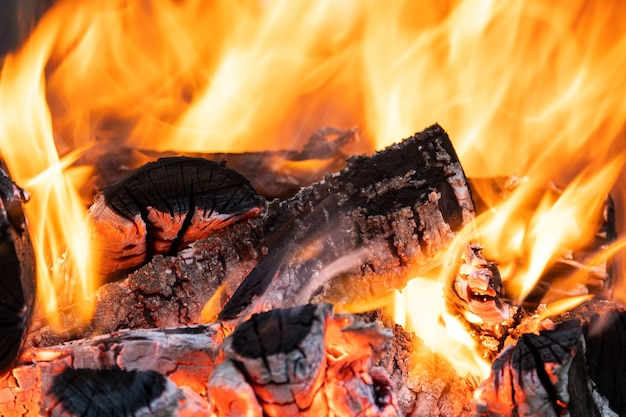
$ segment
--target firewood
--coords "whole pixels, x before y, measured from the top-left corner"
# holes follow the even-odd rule
[[[316,300],[325,300],[338,304],[367,300],[387,293],[394,288],[402,288],[411,277],[427,271],[442,262],[437,255],[448,245],[456,233],[473,218],[474,209],[462,169],[448,136],[440,126],[435,125],[411,137],[372,155],[351,158],[346,168],[298,192],[293,198],[270,205],[265,228],[268,253],[240,286],[220,314],[221,321],[244,317],[268,307],[283,308]]]
[[[90,179],[81,190],[81,195],[86,204],[90,205],[97,190],[104,188],[118,181],[134,169],[161,158],[183,156],[206,159],[219,163],[225,163],[230,168],[238,172],[248,179],[259,194],[269,199],[277,198],[284,199],[291,197],[300,189],[322,179],[325,173],[341,170],[345,165],[348,155],[363,151],[364,143],[360,143],[359,133],[356,128],[342,129],[327,127],[315,131],[301,149],[237,153],[207,152],[157,151],[131,148],[107,144],[92,147],[73,163],[73,168],[86,167],[92,168],[94,172]]]
[[[175,254],[192,242],[203,238],[226,226],[258,214],[264,209],[265,200],[256,193],[247,179],[234,171],[214,162],[197,158],[173,157],[146,164],[126,177],[104,189],[90,209],[90,216],[93,223],[95,244],[100,252],[100,272],[106,276],[122,273],[146,263],[156,254]]]
[[[263,218],[255,217],[225,228],[217,234],[194,243],[175,257],[165,257],[158,255],[149,263],[123,280],[102,285],[98,290],[96,308],[89,328],[81,329],[79,333],[69,333],[63,334],[44,326],[31,332],[26,342],[28,346],[47,346],[76,338],[83,338],[122,329],[159,328],[196,324],[214,319],[229,295],[233,293],[257,263],[262,254],[263,248],[261,243]],[[216,305],[214,313],[204,318],[202,314],[206,304],[213,299]]]
[[[217,366],[209,380],[208,393],[220,416],[250,415],[257,416],[312,415],[346,416],[369,415],[394,416],[400,414],[390,387],[390,382],[383,369],[371,367],[371,359],[374,351],[381,351],[389,342],[390,334],[375,326],[353,324],[347,316],[331,316],[332,308],[326,304],[315,305],[306,305],[284,310],[274,310],[256,315],[239,326],[226,340],[222,347],[226,360]]]
[[[207,320],[200,315],[208,301],[215,303],[214,314],[222,312],[221,319],[237,316],[233,311],[248,309],[246,315],[270,308],[285,308],[306,303],[312,298],[342,303],[379,296],[394,288],[402,288],[409,278],[442,262],[437,256],[458,230],[472,218],[472,203],[461,168],[448,137],[441,127],[434,126],[413,137],[370,156],[352,158],[345,169],[301,190],[297,195],[287,200],[270,202],[266,217],[253,217],[220,230],[219,234],[197,242],[173,258],[157,256],[151,262],[121,281],[108,284],[99,289],[95,316],[91,327],[74,334],[56,335],[44,328],[29,335],[29,346],[44,346],[75,338],[126,328],[145,328],[195,324]],[[256,290],[265,296],[250,304]],[[225,310],[221,309],[234,292],[236,297]]]
[[[472,416],[470,404],[473,391],[476,387],[478,382],[472,376],[463,376],[446,360],[445,356],[435,353],[418,337],[413,333],[408,333],[380,311],[377,310],[362,314],[358,317],[368,323],[376,323],[394,333],[389,347],[383,350],[374,364],[385,369],[391,380],[391,387],[403,415],[414,417],[468,417]]]
[[[392,332],[375,323],[366,323],[350,315],[333,315],[331,305],[319,304],[272,311],[253,316],[225,338],[227,329],[219,323],[157,330],[126,330],[56,346],[29,349],[21,355],[19,362],[9,375],[0,380],[0,413],[4,416],[14,416],[37,412],[47,415],[163,415],[166,411],[189,415],[194,411],[206,415],[212,411],[219,415],[253,415],[255,408],[262,415],[364,415],[401,415],[387,370],[395,371],[393,360],[387,360],[384,367],[375,365],[382,354],[389,351]],[[432,396],[445,395],[439,392],[450,388],[434,386]],[[427,350],[420,354],[424,360],[434,363]],[[416,405],[420,399],[412,397],[411,403]],[[427,392],[426,384],[420,390]],[[128,395],[128,401],[119,400]]]
[[[204,399],[192,392],[180,389],[169,379],[156,371],[126,371],[118,368],[106,369],[75,369],[67,368],[56,376],[46,399],[47,414],[51,416],[155,416],[170,415],[185,416],[208,415],[210,411],[208,404]]]
[[[7,373],[13,365],[21,348],[26,331],[30,323],[35,295],[35,259],[22,206],[28,199],[28,195],[20,188],[0,169],[0,312],[0,332],[2,336],[0,340],[0,375]]]
[[[556,321],[576,320],[582,325],[585,344],[585,358],[589,381],[593,382],[599,396],[607,400],[603,407],[599,405],[603,416],[609,415],[608,408],[620,416],[626,415],[626,359],[624,342],[626,338],[626,312],[623,306],[604,300],[595,299],[584,303],[568,312],[562,314]]]
[[[545,328],[537,333],[526,333],[519,336],[515,344],[508,345],[493,362],[491,375],[474,394],[476,415],[498,417],[525,415],[560,416],[566,412],[573,417],[593,416],[612,417],[625,414],[624,404],[626,365],[623,342],[626,338],[625,314],[623,307],[604,301],[592,300],[559,317],[553,319],[549,329]]]

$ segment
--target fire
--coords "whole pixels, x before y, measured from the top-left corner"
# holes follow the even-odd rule
[[[95,287],[95,260],[89,256],[89,237],[85,232],[85,209],[77,194],[88,173],[68,170],[69,163],[98,143],[133,146],[144,149],[190,151],[249,151],[297,147],[319,126],[359,127],[366,150],[381,148],[437,121],[449,131],[469,178],[518,174],[529,178],[510,197],[475,222],[487,255],[499,261],[513,297],[522,300],[561,245],[584,239],[595,230],[578,230],[599,208],[603,197],[616,183],[626,187],[624,146],[626,38],[621,20],[626,10],[625,2],[500,2],[485,0],[438,2],[383,2],[203,1],[149,1],[105,0],[85,2],[60,0],[46,12],[23,47],[5,57],[0,82],[0,148],[14,180],[33,195],[27,212],[38,253],[39,296],[52,321],[61,301],[49,295],[66,292],[71,303],[85,305],[88,317]],[[567,186],[558,199],[539,195],[550,181]],[[406,289],[411,297],[430,302],[438,297]],[[532,214],[523,209],[530,200],[539,202]],[[433,301],[432,311],[441,312],[442,302]],[[526,258],[525,266],[516,262],[520,255]]]

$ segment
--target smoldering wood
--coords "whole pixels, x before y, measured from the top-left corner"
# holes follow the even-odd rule
[[[182,156],[206,159],[218,163],[222,163],[246,177],[260,194],[269,199],[277,198],[286,199],[294,195],[300,188],[321,180],[326,173],[338,171],[345,167],[347,156],[364,151],[368,148],[360,139],[358,128],[342,129],[326,127],[314,132],[301,150],[296,149],[240,153],[161,151],[145,150],[120,146],[102,145],[96,146],[88,150],[73,164],[73,168],[88,167],[93,169],[93,174],[80,192],[85,204],[90,205],[97,191],[118,181],[131,171],[160,158]]]
[[[60,335],[40,325],[29,338],[30,345],[37,346],[59,343],[65,340],[125,328],[145,328],[195,324],[202,321],[201,313],[207,301],[214,304],[213,311],[227,317],[228,310],[221,309],[234,293],[239,292],[232,304],[253,312],[257,308],[285,308],[308,302],[311,297],[343,303],[361,298],[369,299],[385,294],[392,288],[402,288],[409,278],[440,263],[438,254],[450,241],[458,230],[472,218],[472,205],[461,168],[448,137],[441,127],[434,126],[409,139],[370,156],[353,157],[345,169],[301,190],[296,196],[284,201],[275,200],[269,206],[265,217],[253,217],[221,230],[219,235],[199,241],[175,257],[156,256],[151,262],[121,281],[105,285],[98,291],[96,312],[91,326],[76,333]],[[255,296],[255,290],[274,299],[257,300],[254,305],[245,304]]]
[[[459,375],[458,371],[443,357],[433,351],[419,338],[413,333],[407,332],[378,310],[359,315],[359,318],[368,323],[376,323],[385,328],[390,329],[393,333],[390,346],[382,351],[376,361],[376,365],[385,369],[390,378],[392,391],[395,395],[400,409],[405,416],[418,417],[442,417],[446,416],[463,417],[468,417],[472,416],[470,404],[473,390],[476,388],[478,381],[471,377]]]
[[[60,345],[43,348],[32,348],[25,351],[14,369],[0,381],[0,414],[7,417],[37,414],[42,410],[49,415],[73,415],[82,416],[102,410],[96,407],[114,407],[108,409],[109,413],[96,415],[120,415],[122,410],[106,403],[115,399],[116,394],[110,397],[103,396],[103,404],[95,404],[88,410],[79,408],[87,414],[69,414],[67,399],[54,388],[58,383],[66,386],[72,383],[61,379],[65,375],[72,374],[71,370],[83,373],[94,371],[98,373],[115,372],[155,372],[163,376],[165,387],[163,394],[152,400],[149,409],[143,407],[130,415],[158,416],[167,411],[181,415],[209,415],[209,405],[206,399],[207,382],[218,360],[218,349],[224,338],[224,332],[219,324],[201,326],[154,330],[127,330],[88,339],[83,339]],[[82,407],[79,397],[73,407]],[[88,391],[82,390],[77,395],[84,397]],[[132,375],[124,375],[124,379],[132,379]],[[106,382],[94,382],[94,384],[106,384]],[[81,389],[73,385],[71,389]]]
[[[55,415],[66,414],[78,416],[130,416],[146,414],[142,409],[149,410],[153,408],[153,403],[165,392],[167,379],[161,374],[154,371],[126,371],[116,368],[95,370],[82,368],[78,369],[69,368],[56,375],[49,394],[57,400],[49,408],[49,415]]]
[[[146,263],[156,254],[175,254],[193,242],[203,238],[231,224],[259,214],[265,208],[265,200],[257,194],[247,179],[238,173],[217,163],[199,158],[172,157],[163,158],[145,165],[104,189],[99,195],[90,209],[90,219],[93,224],[93,239],[99,254],[99,269],[102,275],[107,276],[123,274]]]
[[[255,315],[239,326],[225,341],[222,347],[226,360],[217,366],[209,380],[209,397],[216,407],[218,416],[249,415],[253,416],[316,415],[339,415],[346,416],[369,415],[392,416],[400,414],[390,387],[390,382],[382,368],[372,368],[372,355],[389,344],[391,334],[376,326],[355,324],[348,316],[332,316],[332,307],[327,304],[313,305],[309,304],[288,309],[278,309]]]
[[[22,205],[28,200],[28,195],[14,183],[10,179],[4,171],[0,168],[0,322],[0,331],[2,335],[0,339],[0,375],[7,373],[13,365],[21,348],[25,334],[29,326],[34,306],[35,292],[35,258]]]
[[[592,299],[569,311],[533,326],[535,333],[520,332],[516,337],[507,341],[508,345],[493,363],[491,376],[481,386],[474,397],[477,415],[501,416],[532,415],[560,416],[566,409],[571,416],[590,416],[613,417],[626,413],[624,406],[626,363],[623,342],[626,338],[626,313],[622,306],[604,300]]]
[[[59,375],[76,375],[71,370],[100,377],[107,373],[132,372],[121,379],[134,381],[133,372],[157,372],[166,379],[166,393],[151,403],[151,415],[160,415],[164,409],[177,410],[180,415],[193,415],[190,410],[206,415],[218,409],[224,412],[223,402],[230,398],[230,416],[253,411],[255,402],[268,414],[289,408],[287,400],[283,404],[269,403],[268,395],[281,391],[288,392],[301,407],[309,394],[307,390],[322,379],[317,393],[324,391],[329,398],[326,405],[321,404],[322,396],[313,395],[310,411],[331,408],[343,416],[357,405],[346,403],[346,398],[358,399],[372,411],[381,410],[377,415],[394,415],[463,417],[468,416],[472,384],[457,375],[453,367],[429,349],[417,338],[393,323],[390,329],[378,314],[370,313],[366,316],[333,315],[330,306],[322,304],[295,308],[284,312],[270,312],[258,317],[226,338],[228,329],[219,323],[177,328],[145,330],[125,330],[55,346],[28,349],[21,356],[19,362],[9,375],[0,380],[0,413],[5,416],[18,416],[41,410],[67,411],[52,387],[56,384],[68,385]],[[250,338],[250,332],[268,334],[258,339]],[[262,344],[264,348],[248,347],[251,343]],[[294,338],[293,326],[300,329]],[[251,374],[243,377],[244,369]],[[87,370],[99,371],[93,374]]]
[[[292,199],[272,203],[269,208],[264,232],[268,252],[233,295],[220,314],[219,320],[230,320],[247,316],[265,306],[283,308],[316,300],[324,300],[339,304],[361,301],[384,295],[394,288],[402,288],[410,278],[431,269],[442,261],[437,255],[447,246],[457,232],[473,218],[474,209],[463,171],[446,132],[437,124],[411,137],[372,155],[351,158],[343,170],[299,191]]]
[[[599,395],[607,402],[603,416],[609,414],[607,407],[620,416],[626,414],[626,349],[625,345],[626,337],[626,311],[622,305],[603,300],[594,299],[584,303],[554,319],[558,322],[569,320],[577,320],[582,326],[585,343],[585,361],[589,378],[594,384]]]
[[[572,417],[599,416],[599,412],[590,392],[585,389],[587,380],[585,366],[573,366],[575,358],[584,360],[584,343],[582,337],[582,328],[577,321],[570,321],[553,330],[546,330],[537,334],[525,334],[520,338],[515,346],[509,345],[493,362],[491,376],[479,387],[474,396],[476,415],[499,417],[523,415],[539,415],[549,417],[559,417],[567,410]],[[577,387],[570,392],[570,385]]]
[[[31,347],[56,345],[73,339],[84,338],[123,329],[161,328],[190,325],[213,321],[227,300],[258,262],[264,251],[262,243],[263,227],[263,218],[255,217],[221,230],[219,234],[194,243],[175,257],[155,256],[149,263],[120,281],[111,282],[103,285],[98,289],[94,315],[88,327],[62,332],[50,327],[45,321],[34,322],[24,345]],[[207,307],[207,302],[214,307]]]

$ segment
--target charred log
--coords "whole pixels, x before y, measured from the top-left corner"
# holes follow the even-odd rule
[[[119,181],[103,190],[90,210],[93,223],[95,243],[101,254],[100,271],[106,276],[127,272],[147,262],[156,254],[175,254],[193,242],[203,238],[226,226],[260,213],[264,208],[264,199],[255,192],[248,180],[236,172],[214,162],[195,158],[179,157],[162,159],[145,165]]]
[[[284,308],[314,300],[326,300],[339,304],[367,299],[385,294],[392,288],[402,288],[409,278],[430,269],[441,262],[437,255],[452,239],[455,233],[473,218],[473,206],[462,169],[447,134],[441,127],[435,125],[410,138],[376,153],[370,157],[363,156],[350,159],[346,168],[333,175],[327,175],[324,180],[303,189],[291,199],[274,203],[269,207],[265,230],[268,253],[241,285],[220,314],[222,320],[245,317],[268,306]]]
[[[478,384],[472,377],[460,376],[458,371],[442,356],[434,352],[419,338],[413,333],[408,333],[400,326],[396,324],[378,310],[359,315],[361,319],[368,323],[376,323],[383,327],[391,330],[393,335],[390,345],[380,353],[375,364],[385,369],[390,378],[392,391],[395,395],[400,409],[405,416],[418,417],[442,417],[446,416],[463,417],[468,417],[472,416],[470,404],[472,393]]]
[[[206,383],[216,364],[217,351],[224,337],[221,325],[209,325],[173,329],[122,331],[94,338],[79,340],[63,345],[28,350],[21,356],[17,365],[10,374],[0,379],[0,414],[8,417],[34,414],[74,416],[107,415],[140,415],[144,416],[175,415],[209,415],[209,405],[206,400]],[[159,395],[154,391],[141,390],[147,381],[163,383],[163,392]],[[94,400],[93,391],[98,388],[110,387],[104,392],[100,392],[97,402],[84,400]],[[87,375],[90,383],[81,383]],[[111,383],[115,383],[115,389],[111,389]],[[119,402],[120,396],[124,396],[124,400]],[[73,390],[71,395],[66,389]]]
[[[331,316],[332,309],[328,304],[306,305],[284,310],[273,310],[253,316],[250,320],[240,325],[224,343],[223,350],[227,359],[216,368],[209,381],[209,397],[216,407],[219,416],[249,415],[253,416],[314,415],[337,415],[346,416],[369,415],[394,416],[399,414],[387,375],[381,368],[371,368],[371,361],[374,351],[381,351],[389,342],[390,334],[375,326],[351,324],[349,317]]]
[[[474,396],[477,416],[508,416],[527,415],[560,416],[567,411],[571,417],[591,416],[614,417],[626,413],[624,405],[626,365],[623,342],[626,338],[626,314],[622,307],[603,301],[590,301],[552,320],[551,324],[536,334],[528,333],[520,335],[514,345],[508,345],[494,361],[490,378],[484,382]]]
[[[472,216],[472,205],[461,168],[448,137],[440,126],[434,126],[412,138],[369,157],[364,156],[351,159],[346,169],[302,190],[290,200],[272,202],[264,219],[257,216],[222,229],[219,234],[197,242],[174,257],[156,256],[150,263],[121,281],[105,285],[99,291],[96,312],[91,328],[79,334],[67,335],[34,334],[29,340],[36,346],[55,344],[68,339],[125,328],[144,328],[186,325],[213,320],[233,293],[239,291],[233,302],[223,311],[222,318],[227,317],[232,306],[254,312],[257,307],[289,307],[306,303],[311,299],[343,302],[385,294],[392,288],[401,288],[410,277],[440,263],[438,253]],[[249,305],[256,291],[271,298]],[[200,317],[207,301],[214,306],[207,317]]]
[[[7,175],[0,168],[0,322],[0,331],[2,335],[0,339],[0,375],[4,374],[10,370],[14,363],[21,348],[26,331],[29,325],[34,306],[35,290],[35,259],[22,206],[28,199],[27,194],[9,179]]]
[[[165,257],[158,255],[149,263],[123,280],[109,283],[100,287],[97,293],[97,305],[90,327],[79,334],[60,334],[45,327],[29,336],[27,343],[36,346],[46,346],[79,337],[83,337],[125,329],[174,327],[213,321],[227,300],[254,267],[263,254],[262,237],[262,217],[255,217],[223,229],[220,233],[197,242],[174,257]]]

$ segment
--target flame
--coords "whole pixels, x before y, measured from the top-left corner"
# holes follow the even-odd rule
[[[402,325],[407,331],[414,332],[434,351],[440,354],[453,365],[459,375],[486,378],[490,371],[490,364],[476,351],[476,342],[468,333],[464,324],[457,318],[448,313],[443,298],[443,282],[436,277],[416,277],[410,281],[401,293],[397,291],[392,313],[397,323]]]
[[[38,301],[47,319],[58,328],[67,328],[76,324],[77,317],[63,323],[58,313],[60,303],[77,309],[85,319],[89,317],[93,308],[94,281],[89,277],[94,265],[90,258],[88,230],[85,226],[85,210],[80,201],[72,179],[80,181],[75,172],[71,175],[66,175],[65,167],[67,163],[58,156],[53,135],[50,115],[45,98],[45,81],[43,76],[46,54],[50,47],[49,40],[40,38],[33,40],[35,46],[25,48],[20,56],[6,58],[0,80],[0,147],[13,179],[31,194],[31,200],[25,207],[37,263],[37,285]],[[71,160],[73,155],[69,154],[67,159]],[[69,257],[71,262],[65,260]]]
[[[23,47],[5,57],[0,82],[0,148],[13,178],[34,196],[26,208],[37,250],[39,295],[49,314],[58,309],[60,300],[45,297],[71,286],[71,302],[89,306],[96,286],[84,226],[85,210],[75,192],[88,174],[65,168],[81,153],[100,142],[157,150],[198,151],[249,151],[297,147],[321,126],[359,126],[366,147],[379,149],[437,121],[449,131],[468,177],[520,174],[528,178],[508,199],[475,221],[489,257],[498,260],[514,298],[523,299],[547,264],[563,245],[585,239],[594,230],[581,228],[599,209],[602,197],[617,183],[626,187],[624,148],[626,38],[621,20],[626,4],[618,0],[601,2],[573,1],[556,4],[537,1],[454,0],[447,2],[348,2],[328,0],[314,2],[274,1],[157,1],[97,0],[86,2],[59,0],[46,12]],[[568,186],[556,200],[544,188],[551,181]],[[404,291],[425,302],[439,299],[434,292],[427,296]],[[59,266],[65,252],[71,261],[71,272]],[[432,317],[441,317],[441,304],[434,302]],[[299,163],[285,167],[296,171],[307,165]],[[438,347],[445,354],[452,342]],[[533,212],[525,210],[532,200]]]

